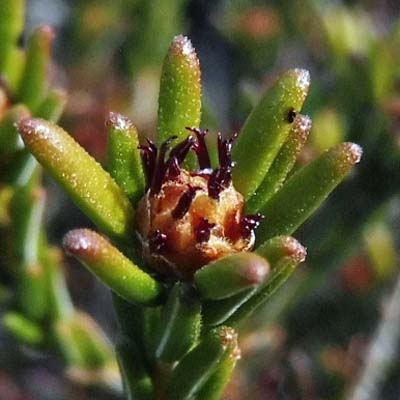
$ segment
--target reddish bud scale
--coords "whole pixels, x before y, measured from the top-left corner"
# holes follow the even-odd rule
[[[187,280],[192,279],[194,272],[210,262],[229,254],[251,250],[255,240],[254,231],[262,218],[260,214],[244,216],[244,200],[242,195],[233,188],[231,176],[232,167],[231,150],[235,135],[227,140],[222,140],[220,134],[218,140],[218,151],[220,166],[214,170],[211,169],[210,159],[204,138],[207,132],[196,128],[187,128],[197,136],[190,136],[176,146],[166,155],[173,138],[164,142],[158,152],[153,143],[149,141],[147,146],[141,146],[143,160],[148,182],[148,191],[140,203],[136,216],[138,233],[143,245],[143,255],[150,267],[165,275]],[[189,172],[181,167],[188,153],[191,149],[196,153],[200,169],[195,172]]]

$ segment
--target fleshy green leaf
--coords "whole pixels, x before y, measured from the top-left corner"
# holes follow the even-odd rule
[[[261,223],[257,231],[257,242],[259,243],[275,236],[291,234],[314,212],[327,197],[334,188],[338,185],[351,170],[354,165],[359,162],[362,154],[362,150],[358,145],[351,143],[343,143],[327,151],[311,163],[297,172],[289,179],[278,193],[274,196],[258,211],[266,217]]]
[[[36,187],[36,177],[32,177],[24,186],[18,188],[15,192],[11,207],[14,248],[15,256],[19,263],[18,267],[18,300],[20,308],[26,316],[34,320],[40,320],[46,315],[49,305],[47,287],[47,280],[46,271],[40,260],[39,254],[42,229],[42,223],[46,196],[44,190]]]
[[[2,117],[0,121],[0,154],[11,154],[23,146],[21,142],[15,123],[19,121],[20,119],[30,117],[30,111],[26,106],[19,104],[9,109]],[[21,143],[19,146],[19,142]]]
[[[149,376],[148,376],[138,360],[140,360],[140,353],[134,344],[127,340],[123,339],[116,346],[118,362],[123,380],[124,386],[124,391],[127,399],[148,400],[154,399],[153,386]]]
[[[10,61],[10,57],[13,50],[17,44],[19,38],[22,33],[25,17],[25,0],[0,0],[0,22],[1,20],[0,29],[0,75],[6,71]],[[6,78],[10,78],[7,75]]]
[[[158,338],[158,342],[155,353],[156,358],[163,362],[171,362],[179,360],[185,355],[196,342],[200,333],[201,321],[201,306],[199,300],[190,292],[189,288],[184,287],[181,283],[177,283],[171,291],[166,304],[162,310],[161,317],[161,323],[159,327]]]
[[[138,367],[140,365],[148,371],[152,370],[151,369],[148,357],[146,345],[146,325],[147,321],[145,315],[147,310],[153,310],[153,307],[145,308],[139,305],[130,303],[113,292],[113,304],[117,317],[121,335],[123,341],[128,341],[130,345],[134,347],[135,359],[134,361]]]
[[[281,260],[285,258],[289,258],[298,263],[304,261],[306,254],[306,249],[294,238],[287,236],[281,236],[269,240],[256,250],[256,253],[268,260],[271,270],[268,278],[265,284],[270,281],[271,277]],[[263,286],[256,288],[248,289],[234,296],[224,299],[216,301],[208,301],[203,304],[203,320],[206,325],[216,326],[222,324],[229,318],[234,315],[236,311],[257,293]]]
[[[226,351],[215,371],[211,376],[197,395],[195,400],[220,400],[223,393],[232,376],[232,374],[238,360],[241,356],[239,348],[236,346],[231,346],[229,350],[230,351]]]
[[[8,167],[8,173],[6,177],[6,181],[12,185],[17,188],[24,187],[32,182],[37,180],[37,175],[41,173],[41,169],[38,163],[31,153],[25,148],[24,149],[17,151],[14,155],[11,162]]]
[[[217,326],[222,324],[230,317],[249,299],[257,292],[257,288],[251,288],[232,296],[222,300],[206,301],[203,304],[203,324],[211,326]]]
[[[306,248],[302,246],[300,242],[294,238],[290,236],[279,236],[268,240],[256,249],[256,253],[265,258],[270,262],[271,270],[273,272],[280,260],[286,257],[291,258],[295,262],[299,263],[304,261],[306,256]]]
[[[12,200],[14,195],[14,191],[12,187],[8,185],[2,185],[0,188],[0,229],[10,225],[11,216],[10,215],[10,209]],[[1,293],[1,288],[0,291]]]
[[[278,153],[262,182],[256,191],[246,204],[246,210],[250,213],[256,213],[260,208],[264,204],[281,188],[288,174],[292,169],[300,152],[304,145],[308,137],[311,127],[311,120],[308,116],[298,115],[295,119],[289,133],[288,137]]]
[[[295,113],[300,112],[308,91],[310,80],[308,71],[300,69],[293,69],[282,75],[266,93],[247,119],[243,127],[233,150],[233,159],[238,163],[233,170],[233,179],[236,189],[242,193],[247,200],[251,197],[263,180],[278,152],[287,138],[293,123]]]
[[[53,176],[64,188],[80,208],[102,229],[109,235],[120,238],[127,238],[132,228],[132,224],[134,211],[128,199],[121,189],[106,171],[69,135],[59,127],[41,119],[24,119],[19,122],[18,127],[25,144],[36,158]]]
[[[11,207],[13,224],[13,240],[15,244],[14,249],[17,258],[23,264],[33,264],[38,262],[39,258],[39,242],[41,233],[44,208],[46,195],[43,189],[33,188],[28,185],[16,190]]]
[[[34,322],[28,319],[21,314],[13,312],[9,312],[4,315],[3,320],[3,324],[7,331],[14,335],[17,339],[22,341],[31,345],[38,345],[42,343],[44,339],[44,333],[40,326]]]
[[[108,153],[108,166],[111,175],[122,189],[133,204],[136,204],[144,194],[145,188],[145,180],[143,168],[139,148],[139,140],[137,131],[134,125],[128,118],[116,113],[110,113],[109,118],[106,124],[109,130]]]
[[[306,249],[298,242],[292,238],[278,238],[276,242],[268,242],[263,249],[263,254],[271,256],[271,259],[277,256],[275,264],[271,268],[271,274],[266,282],[256,291],[254,295],[247,300],[224,324],[232,325],[246,318],[257,308],[261,305],[266,303],[269,299],[287,280],[295,270],[298,265],[305,260],[306,254]],[[283,256],[284,257],[278,258],[279,250],[279,241],[283,245],[280,251]]]
[[[54,337],[57,344],[58,348],[64,359],[68,365],[73,366],[86,367],[84,356],[81,352],[77,339],[74,334],[70,322],[69,324],[70,319],[63,319],[55,322],[53,327],[54,331]]]
[[[25,67],[26,57],[26,52],[16,46],[10,48],[10,51],[8,55],[6,64],[4,65],[3,74],[7,79],[6,84],[10,90],[14,93],[18,89],[21,78]]]
[[[47,277],[47,289],[49,297],[49,312],[52,320],[67,319],[73,315],[74,311],[74,307],[67,288],[62,268],[62,253],[60,249],[55,247],[50,248],[45,248],[45,257],[42,257]]]
[[[233,349],[237,348],[237,335],[233,329],[228,327],[223,326],[210,331],[206,334],[201,342],[181,360],[173,372],[171,378],[168,390],[167,397],[176,400],[185,400],[189,399],[197,393],[215,371],[221,360],[227,352],[231,353]]]
[[[147,359],[153,362],[154,360],[155,349],[157,345],[158,334],[161,321],[161,306],[157,307],[148,307],[144,308],[143,313],[143,338],[144,348],[146,355]]]
[[[56,123],[60,118],[67,102],[67,94],[64,90],[60,89],[54,89],[49,92],[45,98],[40,104],[36,113],[36,117],[42,118],[51,122]]]
[[[47,285],[46,272],[42,264],[30,262],[22,265],[21,272],[18,284],[18,299],[20,308],[26,316],[33,320],[40,320],[47,314],[49,303],[48,305]]]
[[[70,319],[66,320],[71,330],[71,333],[75,340],[77,346],[84,362],[84,366],[90,368],[99,368],[103,366],[108,362],[113,359],[114,356],[111,344],[105,336],[100,328],[90,316],[82,312],[78,312]]]
[[[134,264],[107,240],[102,236],[93,231],[86,229],[78,229],[69,232],[64,238],[63,243],[65,250],[79,260],[95,275],[121,297],[131,302],[144,304],[153,303],[159,296],[161,292],[161,288],[160,284]]]
[[[25,104],[35,113],[41,101],[44,99],[48,84],[47,79],[50,56],[52,43],[55,35],[53,29],[48,26],[41,26],[35,31],[29,39],[26,62],[19,85],[19,88],[17,92],[17,100]]]
[[[246,252],[232,254],[212,262],[197,271],[194,278],[198,291],[203,298],[210,300],[214,300],[226,298],[234,295],[245,290],[258,285],[265,279],[269,271],[269,264],[265,259],[253,253],[247,253]]]
[[[189,39],[181,35],[175,37],[170,47],[167,55],[164,61],[160,85],[158,117],[158,143],[160,144],[172,136],[177,136],[177,142],[183,141],[189,134],[185,127],[199,126],[201,115],[201,76],[199,60],[195,51]]]

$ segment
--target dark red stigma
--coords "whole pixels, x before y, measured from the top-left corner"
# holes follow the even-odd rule
[[[211,171],[211,162],[205,139],[208,131],[193,127],[185,128],[194,133],[196,137],[190,136],[180,143],[173,147],[166,159],[170,144],[177,136],[171,137],[162,144],[159,151],[151,140],[147,140],[147,144],[140,147],[150,195],[159,194],[163,183],[166,179],[173,180],[177,179],[181,171],[181,166],[190,150],[194,150],[197,156],[199,168],[198,173],[208,175],[207,187],[209,196],[218,201],[220,193],[232,183],[232,171],[234,164],[231,156],[233,144],[238,135],[236,132],[231,138],[223,140],[219,132],[218,137],[218,153],[219,167]],[[195,197],[195,192],[200,189],[196,187],[189,187],[180,198],[172,213],[173,219],[180,219],[188,212]],[[246,238],[258,227],[263,217],[260,213],[243,217],[240,223],[241,234]],[[206,218],[202,218],[195,232],[198,242],[205,242],[209,240],[211,229],[216,225],[209,222]],[[166,235],[157,230],[149,241],[155,251],[160,251],[166,244]]]
[[[178,219],[182,218],[188,211],[195,197],[196,191],[200,189],[201,188],[195,187],[189,187],[189,189],[183,193],[183,194],[179,200],[178,204],[172,212],[172,214],[173,218]]]
[[[205,140],[205,136],[206,136],[209,130],[200,130],[199,128],[191,127],[186,127],[186,129],[196,134],[197,142],[193,147],[193,149],[196,153],[198,160],[200,170],[209,169],[211,168],[211,163],[210,159],[209,154]]]
[[[172,136],[161,145],[159,153],[157,158],[157,148],[151,140],[147,139],[147,145],[138,146],[140,148],[145,171],[147,183],[147,189],[150,189],[152,195],[159,193],[162,185],[166,177],[173,179],[179,175],[180,167],[194,143],[194,138],[190,136],[176,146],[171,150],[167,159],[165,157],[172,141],[176,139],[176,136]]]
[[[236,132],[230,139],[222,140],[221,134],[219,132],[218,137],[218,155],[220,167],[214,170],[210,177],[208,184],[208,189],[210,197],[218,200],[220,192],[229,186],[232,180],[232,168],[234,167],[234,163],[231,157],[232,145],[237,136]]]
[[[153,176],[155,172],[157,158],[157,154],[158,150],[154,143],[149,139],[147,139],[147,145],[142,145],[138,147],[141,151],[142,160],[144,165],[145,175],[146,173],[147,189],[148,189],[151,182],[152,182]]]

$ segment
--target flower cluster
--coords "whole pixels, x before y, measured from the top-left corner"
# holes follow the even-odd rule
[[[244,215],[245,204],[243,196],[232,185],[232,169],[234,165],[231,155],[232,146],[236,135],[224,140],[218,134],[218,154],[219,166],[213,169],[205,140],[206,131],[195,128],[187,128],[196,135],[191,135],[172,149],[166,157],[169,146],[174,138],[169,139],[161,145],[160,150],[149,140],[147,145],[141,147],[148,187],[146,194],[139,204],[136,218],[138,231],[143,247],[143,256],[150,266],[165,275],[172,275],[185,279],[190,279],[195,271],[212,261],[232,253],[251,250],[255,242],[255,229],[262,218],[261,214]],[[193,173],[182,167],[189,150],[193,150],[197,154],[199,169]]]

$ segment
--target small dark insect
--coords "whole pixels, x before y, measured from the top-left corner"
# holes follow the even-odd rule
[[[293,108],[291,108],[288,113],[287,118],[289,123],[293,123],[297,115],[297,111]]]

